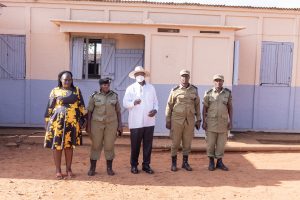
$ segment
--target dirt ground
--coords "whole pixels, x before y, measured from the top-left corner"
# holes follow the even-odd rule
[[[60,180],[54,179],[55,171],[51,150],[42,148],[43,139],[42,135],[31,138],[17,147],[8,147],[4,145],[9,141],[0,138],[0,199],[118,199],[122,200],[129,199],[180,199],[184,200],[197,199],[212,199],[216,200],[235,199],[300,199],[300,186],[300,152],[268,152],[226,153],[224,160],[230,169],[227,173],[219,170],[211,172],[206,169],[208,161],[204,152],[191,153],[190,163],[194,170],[190,172],[181,169],[175,173],[170,171],[170,152],[157,149],[152,152],[152,168],[156,171],[152,176],[143,172],[137,175],[131,174],[129,160],[130,152],[129,145],[116,145],[116,157],[114,164],[115,176],[111,177],[106,174],[103,152],[97,166],[97,173],[95,177],[88,177],[87,173],[89,166],[89,147],[88,143],[75,149],[73,164],[73,172],[77,175],[74,179]],[[181,156],[179,156],[179,164],[181,164]],[[130,140],[126,137],[121,140]],[[88,136],[83,139],[88,140]]]

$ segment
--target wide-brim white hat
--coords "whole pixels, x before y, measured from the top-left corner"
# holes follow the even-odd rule
[[[143,72],[145,75],[145,77],[150,75],[150,73],[148,71],[144,70],[145,69],[141,66],[136,66],[134,70],[135,71],[130,72],[128,76],[133,79],[135,79],[135,75],[136,73]]]

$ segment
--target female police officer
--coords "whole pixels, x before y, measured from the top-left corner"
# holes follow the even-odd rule
[[[112,162],[115,156],[114,151],[114,145],[117,135],[117,131],[121,136],[122,132],[122,127],[121,118],[120,107],[118,99],[118,95],[110,89],[110,84],[111,80],[109,78],[99,79],[100,88],[100,92],[94,92],[91,96],[89,100],[88,109],[88,118],[87,131],[90,135],[92,142],[90,156],[90,163],[91,165],[87,175],[94,176],[96,167],[97,160],[99,160],[101,151],[104,145],[104,152],[107,163],[107,175],[114,175],[114,171],[112,169]]]

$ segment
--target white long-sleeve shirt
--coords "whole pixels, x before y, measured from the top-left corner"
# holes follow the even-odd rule
[[[155,124],[155,116],[153,117],[149,117],[148,115],[150,111],[154,109],[158,111],[158,102],[155,89],[153,85],[147,83],[142,86],[137,82],[134,83],[127,87],[123,100],[123,106],[129,110],[128,124],[129,128],[129,129],[147,127],[156,125]],[[138,99],[141,99],[141,103],[137,105],[134,105],[134,101]]]

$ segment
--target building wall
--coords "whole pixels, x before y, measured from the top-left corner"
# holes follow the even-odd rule
[[[59,71],[70,68],[70,38],[74,35],[90,36],[116,39],[118,49],[145,49],[145,66],[151,73],[150,82],[156,86],[160,102],[160,110],[158,117],[157,131],[164,132],[164,110],[169,90],[179,82],[178,72],[184,67],[192,71],[191,82],[198,86],[200,97],[213,84],[211,78],[216,73],[221,73],[225,75],[225,86],[233,89],[234,105],[234,126],[235,130],[300,131],[299,118],[300,112],[299,97],[300,73],[298,60],[299,28],[299,11],[293,11],[236,8],[162,5],[127,4],[92,2],[49,1],[27,2],[7,0],[2,3],[9,7],[2,8],[0,19],[0,34],[17,34],[26,35],[26,80],[17,80],[12,85],[10,80],[1,80],[1,93],[5,92],[7,99],[1,99],[2,104],[1,110],[6,111],[12,108],[16,111],[24,109],[26,113],[6,118],[0,114],[0,124],[9,125],[19,124],[32,125],[42,125],[42,116],[50,89],[56,85],[56,78]],[[108,32],[94,33],[60,33],[59,28],[49,19],[66,19],[88,21],[101,21],[143,23],[157,23],[232,26],[241,26],[246,28],[236,32],[221,30],[219,35],[205,34],[199,34],[199,28],[181,28],[180,34],[170,33],[157,33],[155,27],[143,35],[112,34]],[[294,44],[292,77],[290,87],[274,87],[260,86],[260,73],[261,45],[262,41],[292,42]],[[240,41],[238,85],[232,85],[233,47],[233,40]],[[77,83],[82,89],[86,98],[92,92],[91,87],[97,87],[96,81],[78,81]],[[25,97],[19,98],[17,107],[11,100],[13,92],[6,90],[4,84],[12,87],[25,88],[17,94]],[[141,32],[148,30],[141,28]]]

